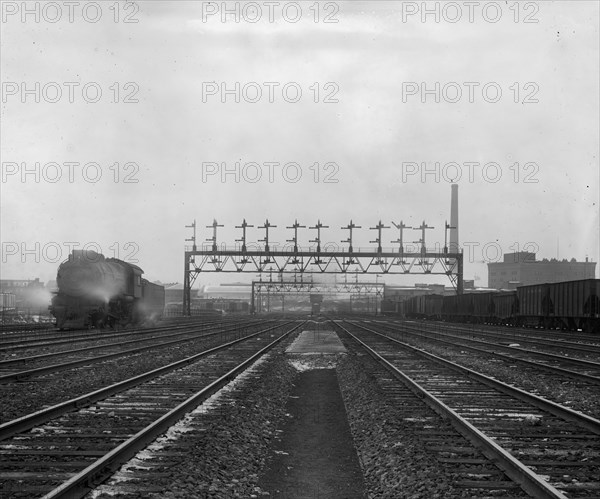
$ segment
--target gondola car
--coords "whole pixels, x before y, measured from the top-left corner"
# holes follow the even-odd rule
[[[474,318],[474,311],[473,294],[463,294],[461,295],[453,295],[445,297],[442,306],[442,315],[445,320],[457,322],[473,322]]]
[[[139,267],[115,258],[105,258],[102,254],[89,250],[74,250],[68,259],[59,266],[57,277],[58,291],[53,298],[50,310],[56,319],[56,326],[61,329],[67,329],[93,327],[99,328],[130,324],[134,325],[149,321],[154,321],[162,317],[164,306],[164,287],[152,283],[142,278],[143,270]]]
[[[473,312],[472,313],[472,322],[483,323],[487,323],[493,321],[495,314],[494,292],[485,292],[483,293],[475,293],[471,294]]]
[[[518,324],[519,304],[516,291],[501,291],[493,294],[493,314],[490,320],[493,323],[504,325],[514,325]]]
[[[438,320],[442,318],[442,313],[443,295],[437,295],[433,294],[431,295],[424,295],[424,304],[423,305],[425,317],[432,320]]]
[[[444,297],[440,295],[431,294],[433,295],[417,295],[400,302],[403,315],[408,318],[438,320],[442,318],[442,305]]]
[[[403,301],[395,312],[408,318],[435,319],[456,322],[487,323],[571,330],[580,330],[600,333],[600,279],[586,279],[582,280],[521,286],[515,291],[486,292],[444,296],[434,295],[425,295],[415,296]]]
[[[521,324],[533,326],[551,328],[600,332],[600,279],[585,279],[584,280],[570,281],[517,287],[517,294],[520,307],[518,314]]]

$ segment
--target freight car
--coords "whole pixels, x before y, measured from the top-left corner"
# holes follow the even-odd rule
[[[518,323],[519,309],[519,301],[516,291],[501,291],[493,294],[493,305],[492,307],[493,313],[490,318],[490,322],[502,325],[515,325]]]
[[[442,318],[442,309],[444,297],[440,295],[418,295],[405,300],[402,307],[406,316],[410,318],[423,319],[438,320]]]
[[[516,292],[484,292],[482,293],[472,293],[455,296],[450,296],[444,297],[443,310],[442,316],[446,319],[459,322],[508,324],[514,322]]]
[[[518,287],[516,291],[489,292],[447,296],[431,295],[415,296],[401,303],[399,309],[403,315],[409,318],[436,319],[440,318],[445,321],[487,323],[573,330],[600,332],[600,279],[586,279],[584,280],[542,284]]]
[[[139,267],[115,258],[106,258],[101,254],[88,250],[74,250],[68,259],[59,266],[57,277],[58,291],[53,298],[50,310],[56,319],[56,326],[61,329],[93,327],[99,328],[130,324],[138,324],[148,321],[154,321],[162,317],[165,300],[164,287],[152,283],[142,278],[143,270]]]
[[[518,319],[521,324],[548,328],[591,331],[600,332],[600,279],[585,279],[584,280],[570,281],[517,287],[517,295],[519,304]]]

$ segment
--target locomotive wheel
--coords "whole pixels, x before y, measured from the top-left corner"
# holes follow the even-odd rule
[[[92,323],[94,328],[99,329],[103,329],[105,323],[106,317],[102,310],[99,311],[93,314],[91,323]]]

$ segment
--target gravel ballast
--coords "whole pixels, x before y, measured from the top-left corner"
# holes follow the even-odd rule
[[[414,433],[420,425],[404,420],[397,407],[392,406],[386,398],[376,380],[371,359],[366,356],[360,356],[358,361],[356,354],[349,354],[337,367],[338,377],[346,407],[349,422],[362,465],[368,497],[375,498],[426,498],[431,499],[451,497],[471,497],[460,490],[456,490],[432,454],[427,451],[424,443]]]
[[[278,431],[287,418],[285,407],[297,373],[284,356],[275,352],[254,368],[249,375],[225,396],[221,397],[217,407],[203,414],[197,414],[187,422],[187,427],[178,437],[152,446],[138,457],[137,461],[126,467],[90,497],[103,497],[122,496],[129,492],[128,497],[161,498],[249,498],[269,496],[258,485],[259,475],[265,466],[271,443],[279,435]]]
[[[47,407],[163,366],[240,337],[241,333],[234,331],[227,333],[214,335],[207,338],[199,337],[188,342],[161,348],[156,351],[144,352],[117,358],[98,363],[91,361],[89,365],[13,382],[3,384],[0,391],[0,405],[5,409],[0,417],[0,422],[6,422]]]
[[[411,498],[431,499],[477,497],[465,489],[455,486],[452,471],[436,460],[435,453],[428,450],[425,437],[428,428],[443,429],[449,426],[417,400],[418,409],[397,407],[384,392],[376,378],[381,374],[376,364],[368,356],[352,354],[296,356],[284,355],[277,349],[216,403],[213,409],[187,420],[175,439],[162,438],[139,455],[89,497],[100,498],[118,496],[160,498],[239,498],[282,497],[269,481],[269,470],[277,466],[282,450],[287,444],[284,433],[296,419],[288,411],[301,375],[307,370],[335,368],[354,448],[351,452],[356,452],[363,478],[358,490],[328,497]],[[301,492],[287,488],[285,497],[304,497]]]

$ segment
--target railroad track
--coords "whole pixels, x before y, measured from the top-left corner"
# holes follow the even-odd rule
[[[55,328],[54,323],[33,323],[29,324],[0,324],[0,335],[9,334],[19,332],[19,333],[24,332],[47,330]]]
[[[62,497],[81,497],[183,416],[224,385],[264,353],[302,326],[302,322],[294,324],[278,324],[172,364],[125,381],[84,395],[0,426],[1,490],[11,497],[36,497],[44,493],[46,499]]]
[[[524,327],[508,326],[503,326],[488,324],[472,324],[470,328],[466,324],[461,326],[460,324],[452,323],[452,327],[459,329],[471,329],[475,331],[488,332],[494,333],[500,335],[512,335],[539,340],[545,340],[550,339],[558,343],[566,341],[567,342],[585,344],[591,344],[600,345],[600,336],[595,333],[589,333],[577,331]]]
[[[46,331],[42,334],[38,333],[25,337],[21,334],[17,335],[4,336],[0,345],[0,355],[10,355],[16,351],[30,349],[52,347],[64,344],[70,345],[78,342],[101,341],[130,336],[134,337],[141,335],[163,334],[165,332],[183,329],[193,327],[210,327],[216,325],[225,325],[234,321],[215,321],[213,322],[195,322],[179,324],[165,325],[149,328],[125,328],[116,330],[110,329],[101,330],[95,329],[75,330],[58,332],[56,329]]]
[[[600,421],[534,395],[515,388],[384,335],[372,328],[353,323],[346,324],[351,328],[361,330],[359,335],[354,334],[338,321],[336,325],[365,349],[396,378],[400,380],[444,418],[450,420],[455,428],[524,490],[534,497],[573,498],[600,497]],[[461,448],[451,442],[440,446],[454,459],[461,461]],[[469,485],[489,490],[490,477],[483,475]],[[505,485],[491,482],[501,490]],[[505,494],[512,495],[508,486]]]
[[[559,332],[552,330],[542,330],[543,333],[536,329],[501,328],[483,325],[461,326],[454,323],[442,322],[432,322],[426,321],[424,326],[431,330],[438,330],[442,328],[447,331],[451,331],[462,336],[487,338],[496,341],[501,344],[513,343],[517,342],[546,350],[558,349],[562,351],[571,351],[583,355],[600,353],[600,337],[596,334],[579,334]]]
[[[160,335],[146,336],[139,337],[140,332],[135,333],[136,339],[123,341],[132,334],[122,335],[111,335],[122,341],[110,343],[102,343],[97,345],[30,356],[10,358],[0,361],[0,384],[54,372],[58,372],[93,363],[101,362],[119,357],[137,354],[148,350],[160,348],[232,331],[237,331],[241,327],[246,327],[259,324],[257,320],[252,323],[241,322],[229,327],[199,335],[203,331],[194,326],[179,326],[179,331],[166,334],[170,329],[161,329]],[[58,364],[49,363],[57,359],[62,361]],[[101,354],[93,353],[99,350],[105,351]],[[127,348],[134,345],[140,345],[133,348]],[[27,365],[27,370],[21,367]]]
[[[70,397],[82,394],[93,389],[97,389],[108,383],[115,383],[135,375],[187,357],[195,353],[241,337],[265,327],[265,323],[253,323],[226,328],[221,328],[200,334],[192,332],[189,337],[167,340],[161,345],[148,345],[131,349],[126,346],[111,353],[93,351],[76,353],[72,359],[60,356],[61,362],[51,359],[45,359],[45,364],[8,366],[16,371],[5,375],[0,384],[0,402],[5,408],[0,418],[0,422],[19,417],[29,412],[40,409],[64,399],[64,394],[68,392]]]
[[[397,337],[401,336],[408,340],[412,339],[425,340],[429,342],[467,350],[480,354],[489,355],[506,361],[512,364],[519,363],[531,368],[551,373],[558,376],[571,378],[594,385],[600,385],[600,363],[590,360],[582,359],[535,350],[526,349],[512,343],[507,345],[496,342],[490,342],[462,336],[458,336],[438,330],[433,331],[427,327],[423,328],[412,324],[392,324],[384,322],[377,322],[378,326],[386,329]],[[600,357],[600,349],[597,356]],[[505,354],[499,353],[504,350]]]

